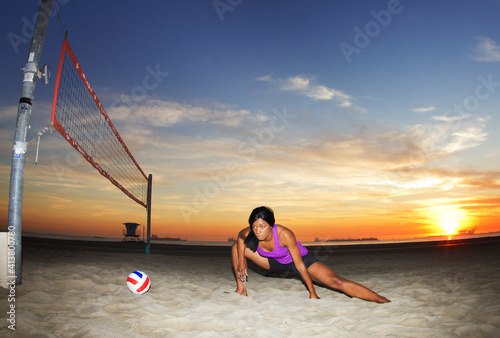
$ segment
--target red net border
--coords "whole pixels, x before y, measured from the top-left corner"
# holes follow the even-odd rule
[[[128,155],[145,179],[149,190],[149,180],[129,150],[116,129],[99,100],[82,69],[67,40],[64,39],[59,62],[54,93],[51,121],[54,127],[79,153],[96,169],[114,185],[136,202],[146,208],[148,208],[147,204],[138,199],[119,183],[105,170],[97,163],[92,158],[80,145],[79,143],[70,136],[56,118],[56,109],[61,75],[64,62],[64,57],[67,52],[75,68],[97,106],[120,143]]]

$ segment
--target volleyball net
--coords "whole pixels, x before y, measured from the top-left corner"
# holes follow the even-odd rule
[[[107,114],[94,91],[66,39],[65,38],[62,48],[58,68],[54,94],[51,121],[55,129],[102,175],[137,203],[149,209],[151,176],[147,177],[131,153]]]

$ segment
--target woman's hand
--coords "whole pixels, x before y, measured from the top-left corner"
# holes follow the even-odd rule
[[[237,261],[236,271],[235,272],[237,277],[240,281],[245,282],[246,280],[246,276],[248,276],[247,271],[247,261],[245,257],[245,253],[246,247],[244,241],[250,231],[251,231],[248,227],[241,230],[238,235],[237,242],[237,257],[234,257]]]
[[[246,278],[247,275],[248,277],[246,260],[243,260],[238,263],[237,271],[237,275],[239,279],[243,282],[247,279]]]

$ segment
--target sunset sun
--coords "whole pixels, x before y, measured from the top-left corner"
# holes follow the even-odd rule
[[[450,235],[455,234],[457,230],[460,226],[460,222],[458,220],[454,219],[446,219],[448,220],[444,220],[440,221],[439,226],[441,229],[445,231],[446,235]]]
[[[461,228],[466,218],[466,215],[464,210],[454,207],[443,206],[445,207],[437,207],[432,209],[432,216],[431,216],[434,221],[435,225],[445,232],[446,235],[451,235],[456,234],[459,228]]]

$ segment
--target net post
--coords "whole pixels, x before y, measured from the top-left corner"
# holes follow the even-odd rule
[[[147,200],[147,239],[146,254],[150,254],[150,245],[151,225],[151,216],[152,186],[152,174],[149,174],[148,179]]]
[[[22,284],[22,254],[21,256],[22,225],[21,220],[24,177],[25,154],[27,149],[27,137],[34,95],[35,83],[39,68],[39,62],[46,30],[53,2],[53,0],[42,0],[40,6],[32,38],[27,62],[24,68],[24,74],[21,93],[18,108],[15,136],[13,144],[10,182],[8,214],[8,231],[9,237],[12,235],[14,243],[14,266],[15,276],[10,273],[11,269],[9,267],[9,277],[15,277],[15,284],[18,285]]]

